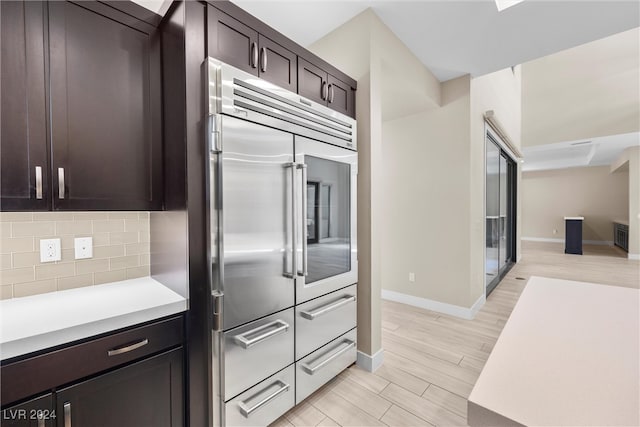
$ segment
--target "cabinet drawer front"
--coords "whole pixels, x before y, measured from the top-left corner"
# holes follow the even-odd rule
[[[105,370],[181,344],[183,340],[183,318],[180,316],[97,339],[5,365],[1,368],[2,381],[0,385],[3,405],[100,372]]]
[[[356,361],[357,348],[356,337],[358,330],[354,329],[314,352],[296,363],[296,404],[298,404],[312,393]]]
[[[356,284],[300,305],[295,308],[296,320],[296,361],[356,326]]]
[[[295,390],[294,380],[295,376],[294,364],[268,378],[225,404],[226,420],[226,426],[265,426],[274,421],[294,406]]]
[[[288,309],[224,333],[225,375],[225,390],[224,399],[228,400],[260,381],[294,362],[294,314],[293,309]]]

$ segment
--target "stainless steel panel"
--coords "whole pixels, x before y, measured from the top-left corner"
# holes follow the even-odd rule
[[[207,64],[209,114],[220,113],[244,119],[339,146],[355,150],[357,145],[357,136],[356,121],[352,118],[279,87],[229,65],[208,57]]]
[[[353,329],[342,336],[314,352],[296,363],[296,404],[298,404],[312,393],[337,375],[343,370],[355,362],[357,353],[356,346],[356,329]]]
[[[307,164],[306,174],[299,173],[298,177],[301,181],[296,199],[297,214],[303,221],[298,225],[296,248],[303,248],[297,251],[297,264],[306,266],[306,270],[296,277],[296,304],[301,303],[333,291],[356,283],[358,270],[357,249],[357,153],[295,135],[296,164]],[[315,202],[306,203],[306,193],[312,186],[317,186],[319,198],[324,188],[330,189],[329,206],[323,206],[319,199],[317,213],[315,218],[308,217]],[[319,228],[313,233],[314,239],[307,241],[306,237],[312,235],[306,229],[317,223],[323,227],[329,223],[331,231],[325,232]],[[325,207],[328,219],[323,217]]]
[[[296,340],[296,361],[353,328],[356,326],[356,284],[346,288],[296,306],[295,311],[296,328],[295,332]]]
[[[287,167],[293,160],[293,135],[226,116],[222,116],[222,192],[223,266],[224,276],[219,290],[224,293],[223,306],[223,322],[225,330],[294,305],[294,283],[291,274],[293,236],[292,231],[292,175]],[[212,241],[216,240],[214,235],[212,230]]]
[[[224,400],[228,400],[260,381],[294,362],[294,310],[291,308],[224,333],[225,376],[224,393]]]
[[[274,421],[294,406],[295,402],[295,375],[294,364],[268,378],[230,401],[226,403],[226,426],[266,426]]]

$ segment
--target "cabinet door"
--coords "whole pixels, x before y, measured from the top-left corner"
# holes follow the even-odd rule
[[[266,37],[260,34],[259,39],[260,54],[259,63],[259,73],[260,77],[294,93],[297,92],[297,59],[296,55],[280,45]]]
[[[56,413],[54,407],[52,393],[47,394],[29,401],[6,409],[2,411],[2,416],[0,423],[3,427],[53,427],[55,424]]]
[[[135,427],[174,427],[184,425],[183,378],[182,349],[176,349],[139,362],[61,390],[56,394],[58,427],[68,426]]]
[[[318,67],[298,57],[298,93],[303,96],[311,100],[321,104],[326,105],[326,97],[327,73]]]
[[[159,42],[151,26],[100,3],[49,2],[50,66],[52,149],[52,172],[54,209],[79,210],[148,210],[161,208],[162,186],[160,70]]]
[[[207,43],[208,55],[221,61],[251,74],[258,75],[258,64],[259,60],[258,43],[258,32],[212,6],[208,6],[208,43]]]
[[[1,1],[0,5],[1,83],[0,95],[1,100],[0,173],[0,210],[48,210],[50,197],[48,174],[46,127],[44,24],[44,4],[39,2]]]
[[[328,90],[329,92],[327,105],[331,108],[350,117],[355,117],[355,93],[350,86],[331,75],[328,75]]]

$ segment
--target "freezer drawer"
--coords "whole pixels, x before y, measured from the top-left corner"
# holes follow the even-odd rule
[[[356,361],[356,339],[357,331],[355,328],[304,358],[296,363],[296,404],[298,404],[316,390],[333,378],[343,370]]]
[[[322,297],[312,300],[295,307],[296,325],[295,335],[296,339],[296,361],[353,328],[356,326],[356,284],[338,291],[333,292]]]
[[[225,374],[224,391],[225,402],[267,377],[289,365],[294,362],[294,312],[291,308],[224,333]]]
[[[295,403],[294,381],[295,375],[293,364],[285,369],[266,379],[227,403],[225,407],[227,426],[266,426],[288,411]]]

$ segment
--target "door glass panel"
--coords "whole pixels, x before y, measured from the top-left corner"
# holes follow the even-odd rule
[[[307,167],[307,246],[308,274],[306,280],[306,284],[351,271],[350,212],[350,165],[342,163],[310,156],[306,156],[305,161]]]
[[[499,158],[500,169],[499,182],[499,192],[500,196],[499,205],[499,244],[498,255],[499,253],[498,264],[500,271],[505,267],[507,260],[507,238],[508,222],[507,207],[508,203],[507,196],[508,198],[507,185],[507,160],[502,154]]]
[[[486,278],[486,284],[491,283],[496,277],[498,273],[499,261],[499,245],[500,235],[499,231],[500,225],[500,152],[497,146],[487,139],[486,150],[486,226],[486,258],[485,262]]]

